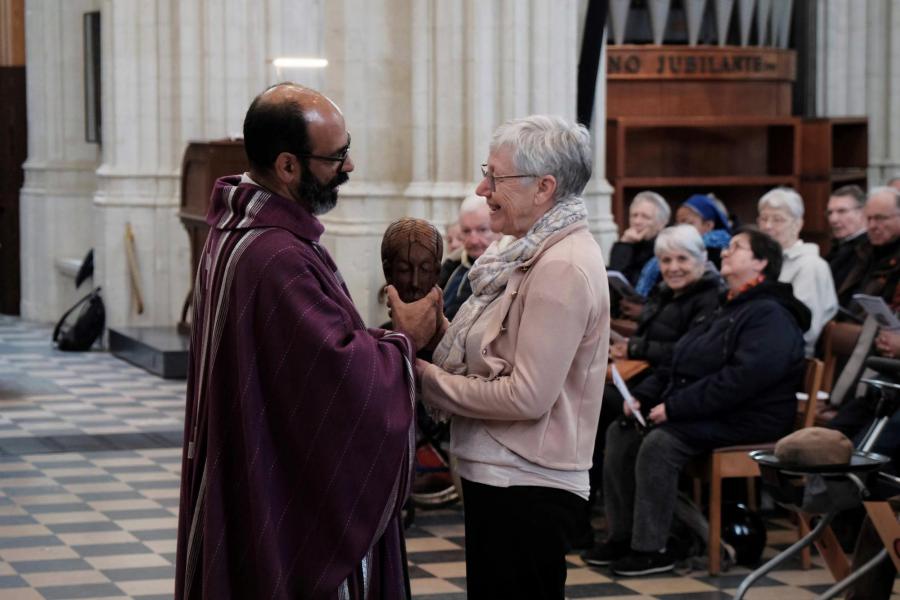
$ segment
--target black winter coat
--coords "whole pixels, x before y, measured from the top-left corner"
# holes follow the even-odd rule
[[[646,263],[654,257],[655,236],[653,239],[634,242],[615,242],[611,249],[607,269],[621,272],[633,287],[637,284],[641,271]]]
[[[638,360],[647,360],[653,368],[671,362],[673,350],[678,341],[698,319],[710,316],[719,307],[719,297],[724,285],[719,274],[711,270],[706,272],[680,295],[675,296],[672,290],[663,283],[658,288],[658,292],[652,296],[641,313],[636,332],[628,341],[628,358]]]
[[[803,332],[810,326],[810,309],[794,298],[791,284],[765,281],[727,302],[715,313],[689,330],[675,346],[671,365],[657,370],[633,390],[633,395],[641,400],[643,411],[664,401],[668,420],[662,426],[684,441],[702,450],[731,445],[774,441],[792,431],[797,404],[795,393],[801,389],[804,369],[804,349]]]

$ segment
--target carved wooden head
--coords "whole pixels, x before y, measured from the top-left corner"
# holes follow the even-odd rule
[[[395,286],[402,301],[408,303],[423,298],[437,283],[440,271],[443,249],[443,241],[440,232],[426,220],[415,218],[404,218],[391,223],[385,232],[381,247],[382,266],[387,283]]]

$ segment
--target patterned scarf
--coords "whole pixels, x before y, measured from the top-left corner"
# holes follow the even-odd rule
[[[572,196],[557,201],[531,228],[522,238],[505,237],[491,245],[475,262],[468,275],[473,293],[460,308],[447,331],[433,353],[433,363],[453,374],[466,374],[468,368],[466,362],[466,341],[471,327],[486,307],[504,291],[510,276],[516,268],[533,257],[543,242],[553,234],[587,217],[586,205],[580,197]]]
[[[760,284],[766,280],[764,275],[760,274],[755,278],[748,281],[743,284],[736,290],[729,290],[726,297],[726,301],[731,301],[736,297],[754,287]]]

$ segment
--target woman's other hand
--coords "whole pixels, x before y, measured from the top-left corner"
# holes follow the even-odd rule
[[[652,408],[649,414],[649,418],[655,425],[660,425],[666,422],[667,420],[665,405],[664,403],[660,403]]]
[[[632,411],[631,407],[627,401],[623,401],[623,412],[626,417],[632,415]],[[640,402],[634,397],[633,404],[635,410],[640,411]]]
[[[610,347],[610,358],[614,360],[624,360],[628,358],[628,345],[627,340],[614,342]]]

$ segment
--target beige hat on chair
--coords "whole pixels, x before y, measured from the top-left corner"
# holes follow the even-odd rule
[[[853,446],[850,440],[843,434],[836,430],[819,427],[811,427],[801,429],[783,438],[777,442],[774,452],[780,462],[794,465],[811,466],[849,464],[853,450]]]

